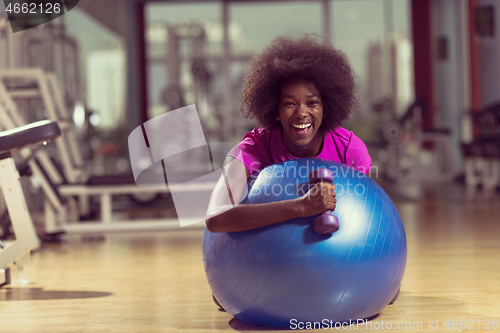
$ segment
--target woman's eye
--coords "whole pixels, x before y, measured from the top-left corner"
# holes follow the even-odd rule
[[[295,104],[293,102],[287,101],[289,102],[285,102],[284,105],[287,106],[292,106]]]
[[[315,100],[314,101],[310,101],[309,104],[311,106],[316,106],[320,104],[319,101]]]

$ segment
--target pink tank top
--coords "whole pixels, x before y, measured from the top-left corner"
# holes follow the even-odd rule
[[[270,165],[298,158],[288,152],[281,138],[281,130],[278,126],[270,131],[263,128],[258,128],[246,133],[242,141],[233,148],[227,155],[236,158],[245,164],[251,174],[264,168]],[[344,163],[367,175],[372,165],[372,160],[363,141],[352,132],[340,127],[335,130],[329,130],[325,132],[322,151],[314,158],[317,158]]]

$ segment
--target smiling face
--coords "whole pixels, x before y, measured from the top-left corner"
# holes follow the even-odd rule
[[[282,128],[282,138],[286,148],[293,155],[297,157],[313,157],[320,153],[323,141],[323,133],[319,130],[323,117],[323,109],[321,96],[318,90],[312,82],[302,79],[296,78],[285,82],[281,88],[278,112]]]

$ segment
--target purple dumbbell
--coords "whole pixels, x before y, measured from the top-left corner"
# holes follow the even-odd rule
[[[313,220],[314,229],[317,233],[322,234],[330,234],[338,231],[339,227],[339,222],[337,217],[333,214],[331,210],[327,210]],[[324,182],[333,183],[333,173],[331,170],[324,168],[319,168],[309,173],[309,184],[313,185],[319,182]]]

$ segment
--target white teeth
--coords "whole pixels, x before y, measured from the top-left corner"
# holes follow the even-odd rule
[[[298,129],[302,129],[310,127],[312,124],[313,123],[309,123],[305,124],[292,124],[293,127]]]

